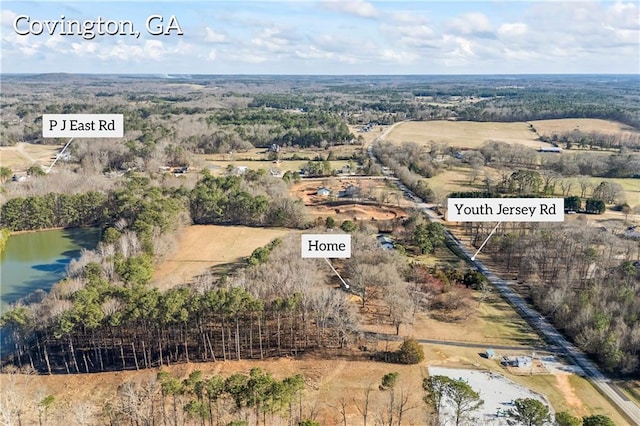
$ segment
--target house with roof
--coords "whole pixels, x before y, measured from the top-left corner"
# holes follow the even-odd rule
[[[331,194],[331,190],[325,187],[321,187],[316,191],[316,195],[326,197],[330,195]]]

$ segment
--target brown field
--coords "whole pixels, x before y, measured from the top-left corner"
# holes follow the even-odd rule
[[[388,393],[378,390],[382,377],[389,372],[399,372],[399,377],[396,386],[398,394],[402,390],[409,395],[409,406],[415,407],[404,414],[402,425],[425,425],[421,386],[423,369],[420,365],[409,366],[369,361],[352,361],[344,359],[306,359],[296,360],[283,358],[274,360],[234,361],[177,365],[162,369],[185,379],[192,371],[201,370],[205,378],[216,374],[226,377],[235,373],[248,374],[251,368],[258,367],[280,379],[296,374],[302,374],[306,383],[302,398],[303,417],[311,417],[311,411],[316,411],[316,421],[323,425],[342,425],[339,399],[345,398],[347,424],[362,424],[362,417],[357,407],[362,408],[365,390],[371,386],[369,417],[371,421],[381,415],[388,402]],[[79,424],[75,416],[80,403],[87,403],[94,408],[92,412],[98,414],[106,402],[115,402],[117,388],[127,382],[147,382],[155,378],[159,369],[110,373],[97,373],[88,375],[24,376],[0,375],[0,386],[4,389],[13,389],[26,395],[23,402],[22,424],[38,424],[38,413],[37,402],[45,395],[54,395],[55,401],[49,412],[49,424]],[[168,402],[167,411],[171,416],[171,408]],[[83,424],[104,424],[98,422],[82,423]]]
[[[7,167],[15,171],[21,171],[25,170],[33,164],[50,165],[57,153],[61,150],[61,146],[55,145],[44,145],[23,143],[19,143],[14,146],[8,147],[0,147],[0,166]]]
[[[464,167],[457,167],[445,171],[427,179],[427,182],[432,190],[437,194],[447,195],[452,192],[459,191],[465,191],[474,190],[478,188],[472,188],[469,184],[470,172],[470,168]],[[481,183],[484,174],[481,174],[475,183],[477,184]]]
[[[212,267],[225,271],[234,264],[239,264],[257,248],[265,245],[274,239],[283,236],[293,231],[287,229],[269,228],[255,228],[239,226],[194,225],[188,227],[182,231],[174,254],[167,259],[162,261],[156,268],[152,282],[155,286],[161,289],[167,289],[177,284],[189,282],[192,278],[205,272]]]
[[[396,143],[409,142],[415,142],[421,144],[426,144],[432,141],[438,143],[445,143],[453,147],[468,148],[476,148],[489,140],[500,141],[512,144],[520,144],[527,147],[536,148],[549,145],[536,140],[538,135],[529,129],[529,125],[522,122],[510,123],[475,122],[463,121],[441,121],[404,122],[395,127],[385,139]]]
[[[551,135],[557,133],[569,132],[575,130],[579,130],[586,133],[593,132],[613,134],[634,132],[637,133],[638,131],[618,122],[598,119],[575,118],[573,119],[563,119],[541,120],[536,120],[528,122],[534,126],[539,135]]]

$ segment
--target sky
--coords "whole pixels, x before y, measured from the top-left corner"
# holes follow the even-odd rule
[[[378,1],[356,0],[334,1],[317,0],[277,1],[110,1],[50,1],[28,2],[3,0],[0,7],[0,64],[2,73],[40,73],[57,72],[80,73],[205,74],[321,74],[325,75],[446,74],[640,74],[640,1],[469,1]],[[94,25],[94,35],[84,29],[86,25]],[[152,34],[161,24],[165,34]],[[79,25],[69,29],[69,21],[79,21]],[[105,34],[117,32],[121,26],[126,34]]]

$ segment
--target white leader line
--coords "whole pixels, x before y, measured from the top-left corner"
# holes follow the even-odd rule
[[[482,249],[486,244],[492,235],[494,234],[501,222],[498,222],[491,232],[487,237],[479,248],[476,252],[471,258],[472,259],[469,260],[474,261],[476,257]]]
[[[46,171],[47,175],[51,170],[52,168],[65,151],[70,144],[73,140],[74,138],[72,137],[66,144],[60,152],[60,153],[57,154],[56,157],[52,163]]]

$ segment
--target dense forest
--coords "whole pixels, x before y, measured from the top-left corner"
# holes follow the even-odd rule
[[[602,367],[609,372],[640,378],[640,295],[640,268],[637,262],[631,261],[638,249],[637,244],[596,227],[564,224],[507,224],[503,223],[484,249],[508,273],[529,284],[523,290],[542,313],[546,315],[584,351],[594,356]],[[474,246],[479,246],[493,228],[494,224],[468,223],[467,231]]]

